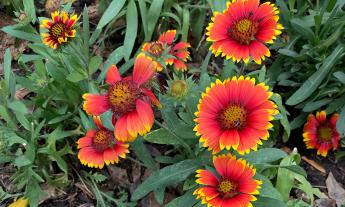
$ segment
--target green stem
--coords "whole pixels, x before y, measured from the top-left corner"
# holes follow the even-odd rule
[[[241,62],[241,64],[239,74],[240,76],[245,74],[246,64],[247,63]]]
[[[168,131],[171,135],[173,135],[178,142],[185,148],[191,158],[194,158],[195,156],[192,150],[188,144],[182,139],[167,127],[161,123],[159,121],[155,120],[155,123],[162,128],[163,128]]]
[[[163,68],[164,71],[169,80],[172,81],[172,79],[168,71],[168,67],[167,69],[166,64]]]
[[[134,162],[140,165],[140,166],[147,167],[146,165],[135,159],[127,155],[126,158],[132,161],[133,162]]]

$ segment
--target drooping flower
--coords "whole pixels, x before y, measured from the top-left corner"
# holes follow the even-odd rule
[[[168,31],[160,35],[158,41],[147,43],[145,43],[142,49],[146,55],[150,56],[153,60],[157,62],[157,71],[162,71],[164,66],[159,62],[165,62],[165,64],[174,66],[176,70],[185,71],[188,69],[185,63],[189,57],[189,53],[188,49],[190,46],[190,44],[186,42],[180,42],[174,45],[174,41],[176,34],[176,30],[168,30]]]
[[[74,26],[78,18],[76,14],[75,14],[71,16],[67,13],[64,11],[56,11],[52,13],[51,14],[51,20],[42,20],[41,24],[40,26],[48,30],[47,33],[41,33],[41,35],[43,39],[43,43],[49,46],[54,49],[55,49],[60,45],[67,42],[70,38],[75,37],[76,29],[75,31]]]
[[[29,200],[26,198],[22,197],[18,199],[9,205],[8,207],[27,207],[29,204]]]
[[[77,147],[79,150],[78,154],[78,158],[83,165],[87,165],[89,167],[99,168],[103,168],[105,163],[107,165],[117,163],[119,162],[119,158],[125,158],[127,153],[129,153],[128,144],[123,143],[115,139],[113,132],[105,128],[102,123],[99,117],[94,116],[94,121],[97,126],[97,129],[92,129],[88,130],[86,136],[81,138],[77,142]]]
[[[338,113],[334,113],[328,120],[325,111],[321,111],[316,113],[316,117],[312,114],[309,115],[306,123],[304,127],[304,134],[303,132],[304,141],[308,149],[317,149],[317,154],[326,157],[329,150],[332,148],[335,150],[338,148],[339,140],[339,134],[336,128],[336,123],[339,117]]]
[[[278,112],[274,103],[269,99],[273,93],[268,91],[268,87],[263,83],[255,84],[255,79],[245,78],[242,76],[238,78],[234,77],[223,82],[217,79],[216,83],[211,83],[211,87],[206,89],[206,93],[203,93],[198,106],[198,110],[195,114],[197,118],[195,119],[196,123],[195,131],[198,136],[201,136],[200,141],[204,143],[203,146],[206,147],[216,153],[224,149],[230,150],[231,147],[241,153],[249,153],[250,149],[257,150],[257,145],[262,144],[261,139],[266,140],[269,136],[268,129],[274,127],[270,122]]]
[[[238,159],[230,154],[225,155],[221,155],[213,157],[213,162],[217,173],[216,175],[212,172],[208,170],[197,170],[197,178],[196,182],[203,186],[198,188],[194,191],[194,195],[201,199],[203,204],[206,204],[211,207],[247,207],[252,206],[251,202],[256,200],[255,195],[259,194],[260,186],[262,182],[253,178],[256,172],[256,170],[242,159]]]
[[[224,56],[228,59],[232,58],[235,62],[242,60],[248,63],[250,56],[256,63],[261,64],[261,59],[264,60],[265,58],[270,56],[270,51],[265,45],[265,43],[272,44],[278,35],[281,34],[282,25],[278,23],[279,16],[278,15],[279,11],[274,5],[269,2],[262,3],[261,5],[259,0],[233,0],[232,2],[228,2],[226,10],[223,13],[215,12],[211,22],[207,28],[207,40],[212,42],[210,49],[216,56],[220,55]]]
[[[83,109],[90,115],[100,115],[109,110],[113,111],[113,120],[116,120],[115,127],[115,131],[114,131],[116,139],[123,142],[131,142],[135,140],[138,134],[143,135],[150,131],[154,121],[154,114],[151,105],[152,102],[155,106],[160,106],[159,102],[152,91],[145,86],[145,83],[151,78],[155,71],[156,63],[152,61],[152,59],[142,54],[140,54],[135,60],[133,72],[133,76],[122,78],[116,66],[111,66],[108,70],[106,78],[106,83],[109,85],[107,93],[101,95],[88,93],[83,95],[84,102]]]

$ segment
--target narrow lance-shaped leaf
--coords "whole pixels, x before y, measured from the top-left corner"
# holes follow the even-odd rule
[[[327,57],[324,61],[322,65],[313,75],[309,77],[297,91],[287,100],[286,104],[291,105],[295,105],[300,103],[308,98],[317,88],[325,78],[331,70],[332,68],[338,61],[342,56],[345,49],[343,45],[338,45],[334,50],[331,55]]]

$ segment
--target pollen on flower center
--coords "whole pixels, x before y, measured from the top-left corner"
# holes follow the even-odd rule
[[[230,194],[233,195],[236,191],[237,185],[231,181],[229,180],[224,180],[219,183],[218,188],[219,192],[223,193],[221,194],[230,195]]]
[[[114,141],[113,133],[107,130],[101,130],[97,132],[93,138],[92,142],[94,147],[97,151],[103,151],[112,145]]]
[[[138,86],[132,81],[124,80],[122,81],[116,82],[114,85],[110,86],[108,93],[109,102],[111,106],[114,113],[120,115],[134,110],[135,108],[135,102],[139,97],[140,96],[140,92]]]
[[[160,57],[162,54],[164,50],[163,45],[161,42],[156,42],[152,43],[149,49],[149,53],[150,53],[155,56],[158,57]]]
[[[219,119],[223,128],[226,129],[240,129],[245,126],[246,122],[246,113],[247,115],[246,109],[242,106],[238,104],[230,104],[229,106],[222,111],[221,112],[219,116]]]
[[[328,141],[330,140],[332,136],[332,132],[330,128],[326,126],[322,126],[324,127],[320,127],[318,130],[318,134],[321,141]]]
[[[62,36],[64,36],[65,30],[65,25],[62,23],[59,22],[54,24],[51,27],[50,32],[51,36],[57,39]]]
[[[247,45],[253,40],[256,33],[257,33],[259,24],[258,23],[253,21],[254,20],[246,19],[242,19],[233,24],[229,31],[229,36],[237,41],[241,44],[243,45]]]

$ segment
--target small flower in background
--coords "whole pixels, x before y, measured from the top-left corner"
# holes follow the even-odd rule
[[[173,65],[176,70],[183,71],[187,71],[187,66],[185,63],[189,57],[189,53],[188,49],[190,46],[190,44],[186,42],[180,42],[176,44],[173,43],[176,35],[176,30],[168,30],[168,31],[160,35],[159,39],[155,42],[145,43],[142,49],[146,55],[150,56],[153,60],[157,62],[157,71],[162,71],[164,66],[159,62],[164,62],[168,65]]]
[[[274,115],[278,114],[277,106],[269,99],[273,93],[268,91],[268,87],[263,83],[255,84],[255,79],[245,78],[242,76],[238,78],[234,77],[223,82],[217,80],[216,83],[211,83],[211,87],[206,89],[206,93],[203,93],[198,106],[198,110],[195,114],[197,118],[195,119],[196,123],[194,130],[198,136],[201,136],[200,141],[204,143],[203,146],[213,151],[213,153],[218,153],[220,150],[233,148],[242,154],[249,153],[250,149],[257,150],[257,145],[262,144],[261,139],[266,140],[269,136],[268,130],[274,126],[269,122],[274,119]]]
[[[69,38],[74,37],[75,37],[76,29],[75,31],[74,26],[77,20],[77,15],[73,15],[71,16],[67,13],[63,11],[56,11],[51,14],[52,20],[42,20],[40,26],[43,28],[47,29],[49,31],[46,33],[41,33],[41,35],[43,39],[43,43],[49,46],[54,49],[55,49],[60,45],[67,42]]]
[[[9,205],[8,207],[27,207],[29,204],[29,200],[26,198],[22,197],[18,199]]]
[[[240,206],[244,207],[248,206],[252,206],[251,201],[255,201],[256,199],[255,195],[259,194],[258,190],[262,182],[253,178],[256,172],[254,168],[241,159],[237,160],[235,156],[228,154],[226,155],[221,155],[213,157],[213,162],[216,169],[217,175],[208,170],[197,170],[197,183],[204,186],[194,190],[194,195],[201,199],[204,204],[213,207],[234,207]]]
[[[317,149],[317,154],[326,157],[329,150],[332,148],[335,150],[338,148],[339,140],[339,134],[336,128],[336,123],[339,117],[338,113],[334,113],[328,121],[325,111],[321,111],[316,113],[316,117],[312,114],[309,115],[306,123],[304,127],[304,134],[303,132],[304,141],[308,149]]]
[[[91,167],[99,168],[103,168],[105,163],[107,165],[117,163],[119,162],[119,158],[125,158],[127,153],[129,153],[128,144],[120,142],[114,138],[114,133],[105,128],[101,122],[100,118],[95,116],[94,121],[98,129],[92,129],[88,130],[86,136],[81,138],[77,142],[77,147],[79,150],[78,154],[78,158],[82,164]]]
[[[227,8],[223,13],[215,12],[211,22],[207,29],[207,40],[212,42],[210,49],[216,56],[221,55],[238,62],[241,60],[248,63],[250,56],[257,64],[261,64],[261,59],[264,60],[265,58],[270,56],[270,50],[263,44],[266,43],[272,44],[277,35],[281,34],[282,25],[278,23],[279,16],[278,15],[279,11],[274,5],[268,2],[259,5],[259,0],[236,0],[232,2],[228,2]]]
[[[106,83],[109,84],[108,92],[104,95],[90,94],[88,93],[83,95],[84,102],[83,109],[90,115],[100,115],[111,109],[113,113],[113,120],[116,120],[115,127],[115,136],[119,141],[126,142],[133,142],[139,134],[144,135],[151,130],[154,122],[154,114],[150,103],[160,107],[160,103],[151,90],[144,85],[152,76],[155,72],[156,64],[152,59],[142,54],[140,54],[135,60],[133,72],[133,76],[122,78],[116,66],[111,66],[107,72]]]

